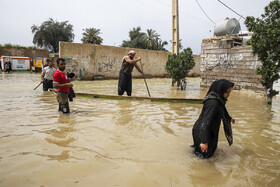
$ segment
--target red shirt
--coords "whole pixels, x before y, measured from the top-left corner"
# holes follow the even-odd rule
[[[67,83],[66,73],[65,75],[65,73],[60,71],[57,69],[53,75],[53,83],[56,84],[63,84]],[[57,88],[57,91],[60,92],[64,92],[69,93],[69,87],[65,87],[63,88]]]

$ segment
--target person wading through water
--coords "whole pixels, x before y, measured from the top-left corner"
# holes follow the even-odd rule
[[[54,67],[54,63],[50,60],[48,59],[46,60],[49,65],[43,68],[43,70],[41,76],[41,81],[43,84],[43,91],[48,91],[49,88],[53,88],[53,75],[56,70]]]
[[[59,108],[58,111],[62,111],[64,113],[70,113],[69,103],[68,100],[69,88],[70,88],[74,87],[72,83],[68,83],[67,80],[66,75],[64,71],[66,66],[65,61],[66,60],[62,58],[58,58],[57,60],[57,64],[58,68],[55,72],[53,76],[53,87],[57,89],[57,100],[59,104]]]
[[[48,65],[49,67],[49,62],[52,60],[48,59],[47,58],[45,65],[44,63],[43,68],[47,67]]]
[[[207,94],[203,100],[203,108],[200,115],[198,119],[195,123],[192,130],[193,140],[194,144],[195,145],[191,146],[195,148],[194,153],[199,157],[204,158],[208,158],[214,155],[214,153],[217,147],[219,131],[221,120],[223,120],[225,135],[230,146],[233,142],[231,126],[231,122],[235,124],[235,120],[229,115],[225,106],[227,100],[230,95],[230,93],[233,89],[234,83],[224,79],[214,81],[209,90]]]
[[[122,62],[121,70],[120,70],[119,74],[118,91],[118,95],[122,96],[126,90],[127,94],[127,96],[131,96],[132,90],[132,78],[131,74],[133,70],[134,66],[135,66],[138,71],[144,76],[143,72],[142,71],[136,63],[142,59],[139,56],[138,59],[134,59],[136,53],[134,50],[130,50],[132,51],[129,51],[128,55],[123,57]]]

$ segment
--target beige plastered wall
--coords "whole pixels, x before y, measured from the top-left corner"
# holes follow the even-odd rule
[[[92,80],[96,78],[101,77],[105,79],[117,79],[119,76],[119,72],[122,62],[122,58],[133,48],[127,48],[110,46],[89,44],[84,44],[64,42],[60,42],[59,47],[59,56],[66,59],[66,71],[73,72],[76,74],[76,78],[84,80]],[[141,57],[141,62],[143,66],[144,73],[149,77],[167,77],[168,75],[165,69],[165,65],[168,58],[169,52],[149,50],[139,49],[132,49],[137,52],[136,57]],[[195,69],[196,70],[195,74],[199,75],[200,68],[199,70],[200,57],[194,55],[195,59],[198,60],[194,69],[189,73],[193,73]],[[132,75],[134,78],[138,78],[142,77],[140,73],[134,68]],[[141,65],[138,61],[137,63],[141,68]]]
[[[0,56],[15,56],[28,57],[32,58],[39,57],[49,57],[49,53],[48,50],[43,49],[39,49],[21,48],[16,48],[4,47],[0,47]]]

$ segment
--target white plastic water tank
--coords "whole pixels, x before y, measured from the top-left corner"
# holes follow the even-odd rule
[[[215,36],[220,36],[231,35],[238,34],[241,29],[240,24],[238,20],[234,18],[229,18],[231,19],[226,19],[225,21],[218,23],[215,27],[214,32]]]

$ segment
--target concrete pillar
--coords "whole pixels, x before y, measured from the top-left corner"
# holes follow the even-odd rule
[[[179,54],[179,13],[178,4],[178,0],[172,0],[172,54]]]

